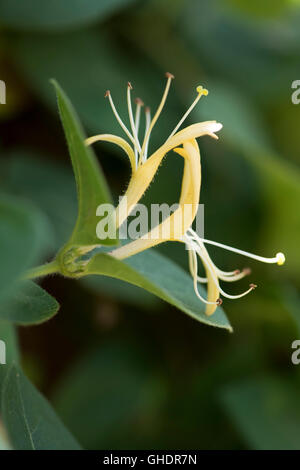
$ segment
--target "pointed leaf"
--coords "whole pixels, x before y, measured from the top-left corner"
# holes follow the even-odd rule
[[[12,365],[5,379],[3,388],[2,399],[2,418],[9,436],[13,448],[17,450],[80,450],[79,445],[62,423],[48,402],[35,388],[16,366]]]
[[[210,318],[204,314],[205,306],[196,296],[193,287],[193,283],[191,277],[177,265],[167,258],[159,254],[153,250],[148,250],[125,260],[120,261],[106,254],[96,254],[91,260],[87,266],[85,274],[100,274],[124,280],[145,289],[178,308],[200,322],[232,331],[231,325],[221,307],[218,307],[215,313]]]
[[[1,195],[0,200],[0,291],[1,295],[6,295],[11,288],[12,283],[18,279],[21,275],[37,261],[45,245],[47,239],[49,226],[41,213],[34,207],[16,198]]]
[[[59,110],[67,141],[74,171],[77,186],[78,200],[78,215],[76,224],[71,237],[67,245],[92,245],[99,244],[100,240],[96,237],[96,226],[100,219],[96,215],[96,209],[100,204],[111,203],[109,192],[106,182],[92,149],[86,146],[84,142],[85,137],[81,125],[74,109],[70,101],[57,82],[53,80],[52,82],[55,87],[57,96]],[[114,244],[116,240],[106,239],[101,241],[101,244],[108,245]]]
[[[5,301],[0,303],[0,319],[8,320],[18,324],[23,324],[23,325],[40,323],[49,319],[56,314],[59,308],[59,305],[56,300],[43,289],[32,281],[27,280],[19,283],[14,287],[14,293],[7,299]]]

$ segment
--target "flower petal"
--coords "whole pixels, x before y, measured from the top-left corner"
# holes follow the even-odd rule
[[[176,147],[178,147],[188,140],[190,141],[204,135],[209,135],[213,137],[217,137],[213,134],[223,126],[215,121],[207,121],[201,123],[193,124],[178,132],[164,143],[159,149],[150,156],[146,162],[140,165],[132,177],[126,192],[125,195],[127,199],[120,202],[119,206],[117,209],[117,221],[119,227],[128,216],[140,199],[150,184],[165,154]]]
[[[184,143],[184,148],[180,149],[176,149],[176,152],[183,156],[185,160],[184,170],[179,207],[159,225],[140,238],[123,246],[110,253],[118,259],[123,259],[138,253],[156,245],[169,240],[178,241],[182,241],[182,237],[192,224],[197,212],[200,194],[201,178],[200,155],[198,146],[196,140],[192,140]]]
[[[128,156],[131,164],[133,174],[135,171],[135,157],[134,152],[132,148],[125,139],[121,138],[121,137],[109,134],[100,134],[88,138],[84,141],[87,146],[91,145],[96,142],[101,141],[109,142],[114,143],[123,149]]]

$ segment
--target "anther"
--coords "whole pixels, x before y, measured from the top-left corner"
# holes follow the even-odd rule
[[[144,106],[144,102],[139,98],[138,97],[134,99],[136,100],[134,100],[136,105]]]
[[[235,276],[236,275],[240,274],[240,270],[238,269],[237,268],[234,272]]]
[[[110,90],[107,90],[104,95],[105,98],[109,96],[110,94]]]
[[[253,290],[258,287],[257,286],[257,285],[252,283],[248,285],[250,286],[249,287]]]
[[[250,268],[245,268],[244,267],[243,272],[245,275],[250,275],[252,271]]]
[[[129,80],[127,85],[130,90],[134,89],[133,88],[131,82],[129,82]]]
[[[150,112],[150,108],[151,107],[147,106],[145,108],[145,113],[149,113]]]
[[[223,301],[221,298],[218,298],[216,302],[218,306],[222,305]]]
[[[165,73],[166,78],[174,79],[176,77],[174,75],[168,72]]]

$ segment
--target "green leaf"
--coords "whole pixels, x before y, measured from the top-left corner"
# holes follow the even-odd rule
[[[105,180],[92,149],[86,146],[84,142],[85,137],[80,123],[73,107],[68,98],[57,82],[53,80],[52,82],[55,87],[58,101],[58,105],[68,145],[76,180],[78,197],[78,215],[75,227],[70,239],[67,244],[68,247],[82,245],[87,246],[100,244],[96,234],[96,226],[100,219],[96,215],[96,209],[100,204],[111,203],[108,187]],[[109,239],[101,240],[101,244],[108,245],[115,244],[115,240]]]
[[[80,282],[95,294],[108,296],[115,301],[152,311],[158,312],[161,304],[160,299],[147,291],[119,279],[109,277],[94,275],[96,276],[89,276],[81,278]]]
[[[300,446],[300,412],[297,388],[296,386],[285,381],[267,377],[267,378],[256,380],[249,380],[226,387],[221,394],[221,399],[227,410],[238,428],[251,448],[258,450],[299,450]]]
[[[85,448],[93,449],[102,448],[136,448],[150,440],[152,433],[156,434],[161,418],[162,408],[166,400],[166,382],[160,375],[154,365],[153,358],[149,359],[142,347],[138,347],[131,342],[124,343],[117,340],[103,346],[96,351],[92,351],[80,360],[63,379],[54,397],[54,405],[63,418],[70,429]]]
[[[24,2],[17,0],[0,0],[0,12],[1,24],[15,29],[30,30],[48,30],[52,31],[77,27],[97,21],[99,19],[103,19],[132,3],[133,0],[72,0],[72,3],[68,0],[53,0],[44,3],[42,7],[39,0],[28,0]]]
[[[84,275],[91,274],[100,274],[120,279],[147,290],[169,303],[175,306],[193,318],[205,324],[222,328],[232,331],[231,325],[221,307],[218,307],[215,313],[211,316],[206,316],[204,312],[205,306],[197,297],[194,291],[191,277],[182,269],[170,260],[163,256],[152,250],[148,250],[123,261],[120,261],[106,254],[96,254],[87,265]]]
[[[0,416],[2,420],[2,409],[1,411],[2,397],[3,385],[5,381],[7,375],[13,362],[15,363],[19,363],[19,350],[17,342],[17,337],[15,327],[9,322],[4,321],[0,321],[0,340],[4,342],[5,346],[5,358],[6,364],[0,364]],[[0,450],[5,449],[11,448],[6,431],[2,424],[2,422],[0,419]]]
[[[4,341],[5,345],[6,353],[6,364],[0,364],[0,404],[1,402],[2,384],[12,362],[19,363],[19,350],[17,341],[17,337],[15,327],[9,322],[4,321],[0,321],[0,340]]]
[[[43,289],[32,281],[27,280],[21,282],[14,286],[14,294],[0,304],[0,319],[11,321],[15,323],[25,325],[41,323],[49,319],[56,314],[59,308],[59,305],[56,300]]]
[[[16,366],[12,365],[5,379],[3,388],[2,399],[2,418],[14,449],[19,450],[78,450],[81,448],[59,419],[56,414],[47,401],[35,388],[30,382]]]
[[[7,294],[12,287],[12,283],[18,279],[21,275],[37,261],[41,254],[49,237],[49,228],[47,222],[36,208],[18,199],[2,195],[0,199],[0,294]]]
[[[0,451],[5,450],[11,450],[11,448],[10,448],[8,443],[6,441],[4,436],[0,435]],[[1,432],[1,427],[0,430]]]
[[[1,166],[1,174],[6,191],[9,191],[18,196],[25,197],[36,205],[48,218],[52,228],[53,234],[53,247],[51,244],[51,250],[56,253],[68,239],[76,221],[77,208],[76,193],[76,187],[71,167],[50,160],[48,154],[38,153],[32,153],[16,151],[10,153]],[[53,189],[53,183],[55,180],[55,192]]]

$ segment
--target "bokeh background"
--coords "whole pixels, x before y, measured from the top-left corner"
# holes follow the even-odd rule
[[[7,105],[0,105],[1,191],[29,201],[45,214],[49,222],[45,258],[50,258],[70,234],[76,215],[76,196],[73,176],[50,78],[56,78],[70,97],[89,135],[102,132],[120,133],[104,95],[106,89],[110,89],[121,113],[126,112],[126,88],[128,79],[132,82],[135,94],[153,109],[159,102],[164,84],[164,72],[171,71],[175,76],[167,105],[153,134],[152,150],[163,142],[195,96],[195,87],[200,83],[211,91],[190,115],[189,123],[214,118],[225,125],[218,142],[205,138],[200,141],[203,172],[201,202],[205,204],[205,237],[268,256],[283,250],[288,262],[281,268],[245,260],[252,269],[251,281],[259,285],[256,291],[244,299],[223,302],[224,308],[234,328],[233,334],[198,323],[179,311],[144,291],[119,281],[100,277],[79,282],[56,277],[44,280],[41,285],[62,304],[58,315],[43,325],[18,329],[23,365],[28,376],[52,403],[61,418],[85,448],[288,449],[300,449],[300,367],[291,363],[291,342],[300,337],[299,266],[300,196],[299,148],[300,105],[291,104],[292,82],[300,78],[300,2],[296,0],[237,1],[233,0],[85,0],[40,2],[33,0],[0,0],[0,77],[7,84]],[[182,169],[180,159],[168,156],[144,199],[146,203],[177,202]],[[127,161],[115,148],[105,144],[94,147],[115,197],[123,192],[130,176]],[[223,268],[244,267],[245,259],[211,247],[210,252]],[[158,248],[182,266],[187,267],[186,252],[172,243]],[[249,283],[242,283],[231,290],[237,292]]]

